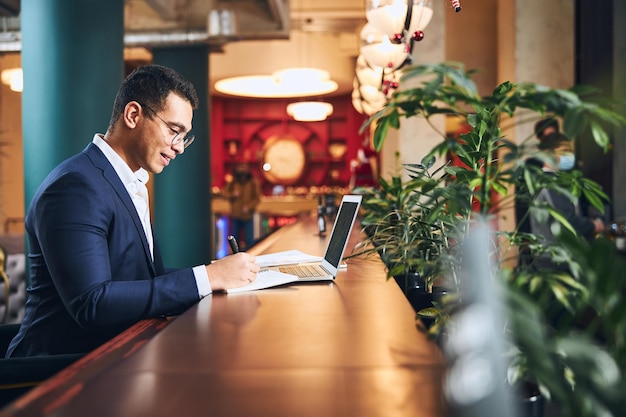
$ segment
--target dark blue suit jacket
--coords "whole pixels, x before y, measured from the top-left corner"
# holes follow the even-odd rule
[[[25,313],[21,328],[8,349],[7,356],[22,356],[89,352],[139,320],[180,313],[199,300],[196,282],[191,268],[165,271],[155,239],[153,263],[140,220],[130,196],[112,166],[98,147],[91,143],[80,153],[63,162],[50,173],[35,194],[25,221],[30,247],[31,279]]]

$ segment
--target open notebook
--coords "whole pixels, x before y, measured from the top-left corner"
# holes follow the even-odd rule
[[[289,251],[260,256],[264,262],[260,263],[264,268],[257,276],[255,281],[245,286],[227,290],[228,293],[256,290],[296,282],[331,281],[335,278],[348,242],[349,237],[356,219],[362,198],[360,195],[346,195],[342,199],[322,260],[315,262],[279,264],[267,262],[271,258],[279,260],[295,253],[302,253],[298,251]],[[310,255],[302,254],[306,257]]]

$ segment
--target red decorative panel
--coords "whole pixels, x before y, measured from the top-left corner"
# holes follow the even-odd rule
[[[263,174],[262,167],[265,147],[270,139],[285,136],[294,138],[302,144],[305,150],[306,160],[305,168],[299,180],[290,186],[296,187],[325,186],[347,186],[350,178],[350,160],[356,157],[356,152],[364,137],[358,132],[366,118],[353,109],[350,96],[343,96],[324,99],[334,105],[334,112],[327,120],[319,122],[297,122],[287,115],[285,106],[294,100],[252,99],[227,98],[214,96],[211,105],[211,128],[212,186],[221,188],[235,164],[244,162],[249,164],[252,172],[260,180],[265,194],[270,194],[274,185],[267,180]]]

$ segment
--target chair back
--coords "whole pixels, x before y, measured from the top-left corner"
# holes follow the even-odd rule
[[[9,311],[10,293],[10,283],[9,278],[6,272],[6,260],[7,258],[5,249],[0,245],[0,279],[4,285],[4,313],[0,319],[0,323],[6,323],[8,316]]]
[[[20,326],[19,324],[5,324],[0,326],[0,408],[22,395],[43,381],[49,378],[85,355],[83,354],[65,354],[27,357],[5,358],[6,351],[11,341],[18,331]]]

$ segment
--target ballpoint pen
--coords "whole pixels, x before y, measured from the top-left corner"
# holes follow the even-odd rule
[[[235,254],[239,252],[239,247],[238,243],[236,239],[233,235],[228,235],[228,237],[227,237],[229,245],[233,254]]]

